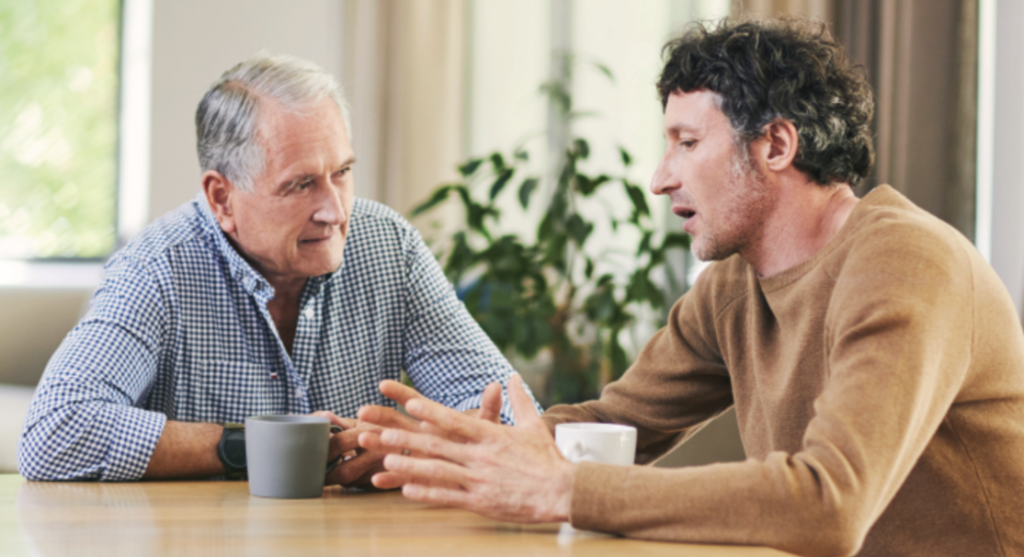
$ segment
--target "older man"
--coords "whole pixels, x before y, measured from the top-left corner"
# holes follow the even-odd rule
[[[193,201],[155,222],[107,263],[104,280],[87,313],[50,360],[27,417],[19,448],[19,471],[30,480],[88,479],[123,480],[244,474],[244,432],[227,424],[258,414],[319,412],[347,430],[333,438],[331,458],[357,450],[356,435],[365,428],[349,418],[364,404],[387,401],[375,390],[378,382],[405,372],[424,395],[449,407],[473,413],[482,406],[481,418],[513,420],[496,387],[484,395],[486,384],[506,381],[512,369],[464,309],[417,232],[400,215],[377,203],[353,198],[353,163],[346,104],[334,79],[315,66],[292,58],[260,54],[227,71],[204,96],[196,115],[202,191]],[[328,482],[361,486],[380,465],[381,454],[360,450],[329,476]]]
[[[404,485],[405,495],[416,500],[455,504],[510,521],[571,521],[575,526],[648,539],[768,545],[802,555],[1024,555],[1024,340],[1013,304],[996,274],[964,237],[885,185],[858,200],[850,188],[867,174],[871,161],[871,94],[861,75],[849,67],[840,48],[822,31],[793,23],[749,23],[694,30],[667,46],[668,59],[660,79],[667,150],[651,182],[653,191],[667,196],[693,238],[693,253],[713,263],[674,307],[667,327],[656,334],[624,377],[606,388],[598,401],[554,408],[538,419],[515,379],[510,389],[520,426],[511,428],[465,419],[390,382],[381,386],[387,395],[406,402],[409,413],[441,429],[442,439],[398,422],[392,411],[364,408],[359,417],[392,429],[359,436],[364,447],[398,453],[384,459],[388,471],[373,478],[378,486]],[[674,470],[567,462],[559,454],[548,431],[562,421],[595,421],[634,424],[638,430],[638,463],[650,463],[728,407],[735,406],[748,461]]]

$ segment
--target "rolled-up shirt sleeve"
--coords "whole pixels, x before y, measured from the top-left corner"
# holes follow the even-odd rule
[[[164,315],[159,289],[148,273],[126,258],[120,256],[108,264],[103,283],[94,296],[87,315],[67,336],[50,361],[37,389],[20,436],[18,451],[18,470],[29,480],[65,480],[94,479],[112,481],[134,480],[142,477],[166,421],[164,414],[139,408],[155,375]]]

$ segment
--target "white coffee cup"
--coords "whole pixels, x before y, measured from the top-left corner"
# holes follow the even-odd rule
[[[566,459],[573,463],[586,462],[626,465],[634,465],[637,433],[634,427],[620,424],[598,423],[562,423],[555,426],[555,442],[559,450]]]

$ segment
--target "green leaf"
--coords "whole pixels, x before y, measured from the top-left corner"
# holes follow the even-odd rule
[[[431,209],[448,198],[449,193],[454,186],[450,185],[445,185],[438,188],[434,191],[429,199],[413,209],[412,213],[413,217],[419,215]]]
[[[576,138],[573,143],[575,153],[582,159],[588,159],[590,152],[589,144],[585,139],[581,138]]]
[[[662,249],[674,248],[689,249],[691,241],[691,238],[689,234],[677,232],[667,233],[662,243]]]
[[[620,146],[619,150],[622,162],[627,167],[631,166],[632,162],[632,157],[628,151],[624,148]]]
[[[655,307],[661,307],[663,300],[663,296],[660,290],[653,283],[650,279],[648,273],[643,269],[638,269],[631,277],[626,292],[626,301],[646,302]]]
[[[613,330],[611,333],[609,355],[612,367],[612,379],[615,380],[619,379],[629,366],[628,358],[625,351],[618,340],[618,336],[619,330]]]
[[[585,196],[589,196],[595,192],[601,185],[610,181],[610,177],[606,175],[602,174],[594,178],[590,178],[582,174],[577,174],[576,179],[577,189]]]
[[[506,167],[506,165],[503,157],[499,152],[495,152],[490,155],[490,160],[495,171],[499,173],[503,171]]]
[[[585,222],[577,213],[571,215],[566,224],[566,229],[569,235],[578,246],[582,247],[593,228],[593,224]]]
[[[563,115],[570,114],[572,106],[572,100],[566,86],[568,84],[562,80],[553,80],[545,82],[540,86],[539,91],[547,96],[549,100],[559,111]]]
[[[483,162],[483,159],[472,159],[464,164],[459,166],[458,165],[458,170],[463,177],[467,177],[475,173],[480,166]]]
[[[650,230],[644,233],[638,248],[636,255],[639,256],[645,252],[650,251],[651,247],[651,241],[653,234]]]
[[[514,158],[521,161],[529,161],[529,156],[528,152],[523,149],[517,149],[514,154]]]
[[[490,200],[493,201],[499,195],[501,191],[513,176],[514,172],[513,168],[507,168],[502,170],[498,177],[493,184],[490,190]]]
[[[611,82],[615,83],[615,78],[610,68],[606,65],[602,63],[598,62],[594,62],[595,68],[605,75]]]
[[[650,215],[649,209],[643,191],[638,187],[628,183],[625,183],[625,187],[638,215]]]
[[[529,201],[532,194],[539,184],[539,180],[534,177],[525,179],[519,188],[519,199],[521,206],[525,209],[528,207]]]
[[[585,276],[588,280],[591,279],[594,271],[594,262],[590,257],[586,257],[585,260],[585,273],[584,271]]]

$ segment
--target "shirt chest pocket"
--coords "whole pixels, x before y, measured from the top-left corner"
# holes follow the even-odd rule
[[[175,394],[176,419],[183,421],[220,423],[229,422],[243,422],[247,416],[288,413],[285,381],[282,377],[272,378],[268,366],[245,361],[221,360],[200,360],[187,372],[179,376],[179,382]]]

